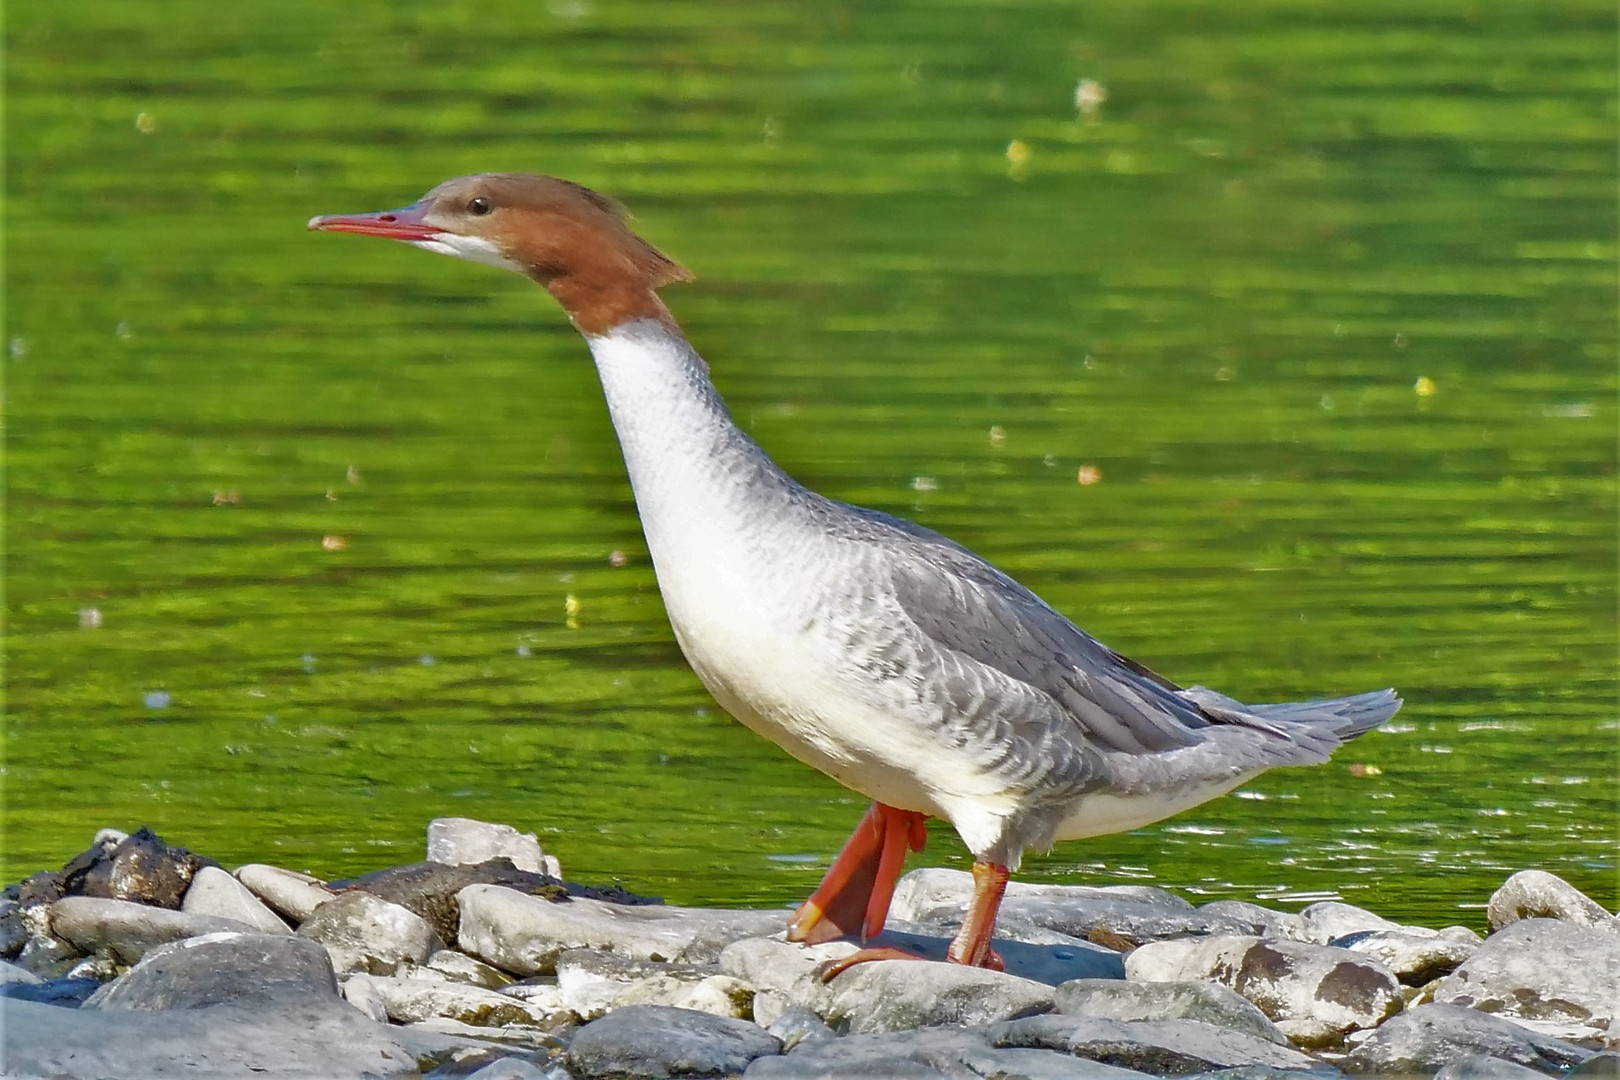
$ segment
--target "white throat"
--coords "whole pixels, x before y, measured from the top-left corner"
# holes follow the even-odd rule
[[[430,239],[409,241],[412,245],[427,251],[453,256],[474,262],[494,266],[519,273],[526,273],[525,267],[507,257],[495,243],[481,237],[460,235],[448,232],[440,232]]]

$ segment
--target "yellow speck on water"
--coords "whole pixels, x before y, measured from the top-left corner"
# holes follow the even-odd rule
[[[1023,181],[1027,176],[1029,164],[1032,154],[1030,147],[1023,140],[1014,139],[1007,145],[1006,156],[1009,164],[1008,173],[1009,177],[1017,181]]]
[[[1433,396],[1437,390],[1437,385],[1434,379],[1427,376],[1421,376],[1415,381],[1413,389],[1415,394],[1420,397],[1427,398]]]
[[[570,593],[565,596],[565,626],[571,630],[578,630],[580,625],[578,618],[582,606],[580,601],[576,595]]]
[[[1080,466],[1077,476],[1077,483],[1082,486],[1091,486],[1100,482],[1102,478],[1101,470],[1097,466],[1090,464]]]
[[[1006,436],[1005,429],[1000,425],[992,425],[989,430],[988,435],[989,441],[994,446],[1000,446],[1005,442]]]
[[[154,117],[150,114],[144,111],[137,114],[135,121],[135,125],[138,130],[144,134],[153,134],[157,129],[157,125]]]
[[[324,550],[331,551],[340,551],[345,549],[348,542],[344,536],[330,534],[322,537],[321,545]]]

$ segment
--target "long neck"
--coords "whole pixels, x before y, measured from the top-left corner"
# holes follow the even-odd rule
[[[655,563],[677,543],[691,543],[695,537],[732,535],[771,514],[773,507],[803,491],[735,423],[709,378],[706,364],[679,332],[654,319],[640,319],[588,337]]]

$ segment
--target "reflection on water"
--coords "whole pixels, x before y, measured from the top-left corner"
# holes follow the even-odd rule
[[[183,0],[12,11],[9,63],[7,878],[62,861],[104,824],[144,824],[228,862],[267,859],[336,876],[418,856],[427,818],[462,813],[541,829],[572,873],[691,901],[780,903],[803,896],[863,806],[717,713],[673,647],[588,357],[549,301],[518,279],[418,253],[303,234],[309,214],[401,204],[449,174],[521,166],[572,176],[630,201],[644,231],[700,275],[668,296],[741,420],[793,473],[823,492],[914,517],[980,550],[1108,642],[1174,677],[1263,701],[1398,685],[1407,710],[1325,767],[1281,772],[1160,826],[1063,847],[1026,865],[1032,879],[1161,882],[1194,895],[1297,904],[1332,895],[1433,924],[1465,919],[1510,870],[1542,865],[1617,907],[1616,851],[1613,10],[1577,4],[1414,17],[1404,7],[1227,5],[1218,23],[1173,5],[702,7],[648,3],[353,5],[338,35],[319,4],[244,5],[231,20],[189,17]],[[963,862],[955,837],[936,828],[927,861]]]

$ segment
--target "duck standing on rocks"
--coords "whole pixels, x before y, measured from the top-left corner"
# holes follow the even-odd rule
[[[624,456],[661,592],[679,645],[702,682],[730,714],[798,759],[875,801],[849,842],[790,923],[789,939],[810,943],[881,932],[907,849],[922,850],[926,817],[949,820],[973,855],[974,891],[963,925],[947,951],[951,962],[1000,968],[990,940],[1006,882],[1026,849],[1145,826],[1226,793],[1273,766],[1324,763],[1336,748],[1393,716],[1402,702],[1391,689],[1303,703],[1247,705],[1202,687],[1181,687],[1096,641],[1028,590],[964,547],[906,520],[828,499],[792,480],[735,422],[657,290],[692,276],[630,230],[616,202],[572,182],[534,174],[488,173],[446,181],[403,210],[313,218],[309,229],[384,237],[525,274],[557,298],[593,353]],[[847,962],[908,954],[867,948]]]

